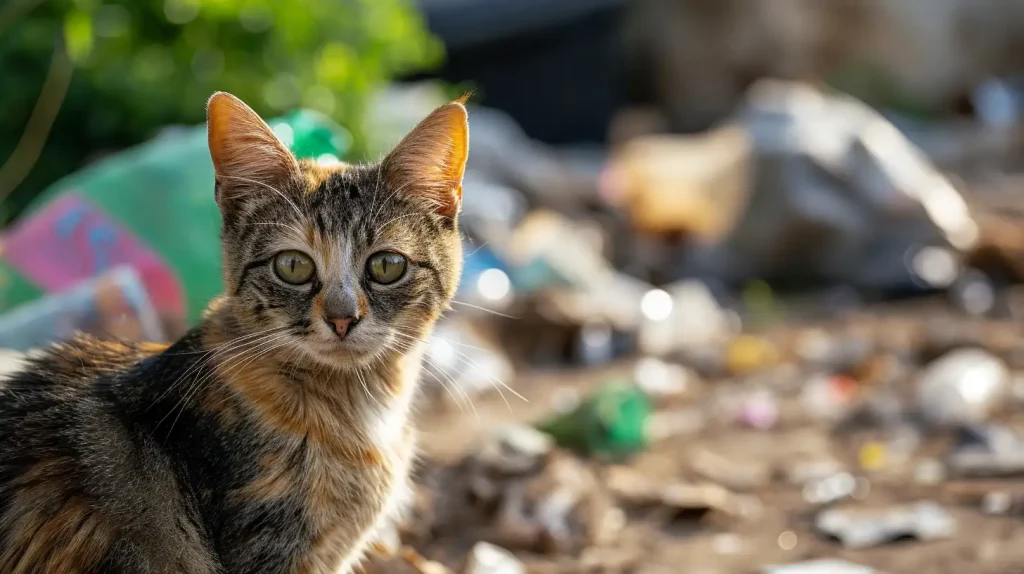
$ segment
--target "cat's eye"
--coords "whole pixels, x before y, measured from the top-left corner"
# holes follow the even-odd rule
[[[310,257],[301,252],[293,250],[279,252],[275,257],[273,264],[274,270],[278,277],[284,282],[295,285],[300,285],[306,283],[311,280],[315,270],[314,264]]]
[[[385,285],[394,283],[404,276],[407,266],[407,259],[402,255],[398,253],[389,251],[384,251],[373,254],[369,259],[367,265],[367,270],[372,280],[377,283]]]

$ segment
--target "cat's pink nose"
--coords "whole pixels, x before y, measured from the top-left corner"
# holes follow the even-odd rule
[[[358,320],[356,317],[334,318],[325,317],[325,321],[331,326],[339,338],[340,339],[344,339],[348,333]]]

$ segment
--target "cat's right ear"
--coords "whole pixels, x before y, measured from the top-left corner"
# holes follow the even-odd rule
[[[236,96],[223,92],[217,92],[209,100],[207,106],[207,124],[209,148],[217,180],[217,200],[222,208],[233,199],[244,199],[244,194],[270,192],[295,178],[299,172],[298,163],[290,151],[258,114]]]

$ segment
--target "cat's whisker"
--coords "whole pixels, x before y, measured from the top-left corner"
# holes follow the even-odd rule
[[[249,344],[255,344],[264,337],[269,337],[288,327],[279,327],[245,335],[233,339],[209,349],[201,354],[205,355],[191,365],[153,401],[147,409],[147,411],[189,376],[199,371],[202,367],[206,365],[210,359],[220,354],[228,352],[231,350],[243,347]]]
[[[288,340],[293,333],[289,331],[280,334],[272,339],[265,341],[261,344],[259,349],[249,349],[242,354],[248,352],[254,355],[246,360],[244,357],[241,361],[237,361],[229,368],[226,360],[221,366],[224,371],[222,376],[227,377],[238,372],[254,360],[264,355],[271,350],[282,347],[293,341]],[[278,344],[283,340],[285,343]]]
[[[301,221],[304,217],[303,214],[296,204],[284,193],[267,183],[256,180],[235,175],[220,174],[219,177],[231,179],[236,179],[245,182],[260,185],[276,193],[292,207]]]
[[[466,354],[453,348],[453,350],[456,356],[473,367],[486,374],[485,369],[477,362]],[[492,385],[496,383],[507,390],[522,401],[528,403],[527,399],[495,376],[490,375],[489,378]],[[395,328],[394,333],[428,345],[428,342],[403,332]],[[495,388],[504,399],[500,389],[495,384]],[[452,342],[445,341],[450,344]]]
[[[464,258],[472,257],[474,255],[486,246],[488,242],[484,240],[484,242],[480,244],[477,248],[468,254],[464,255]]]
[[[206,355],[226,346],[245,339],[256,337],[274,330],[286,329],[288,327],[275,327],[261,331],[240,336],[207,349],[199,351],[189,351],[173,352],[165,351],[161,354],[167,356]]]
[[[438,382],[439,384],[457,406],[461,412],[465,412],[462,401],[454,394],[446,383],[432,371],[427,369],[422,369],[423,372],[431,376],[434,380]],[[475,407],[473,411],[475,415],[476,413]],[[479,418],[477,415],[477,420],[479,423]]]
[[[521,317],[512,316],[512,315],[505,314],[480,306],[461,301],[453,300],[452,299],[451,304],[455,305],[456,304],[461,305],[492,314],[500,317],[512,319],[521,319]]]
[[[208,373],[192,382],[182,395],[178,402],[165,415],[156,425],[154,429],[158,428],[171,413],[178,409],[184,410],[189,400],[206,382],[218,376],[217,368],[213,366]],[[288,333],[277,332],[259,339],[255,342],[251,342],[236,346],[230,351],[224,351],[225,353],[242,349],[221,363],[222,368],[239,358],[244,356],[248,353],[272,343],[288,335]],[[199,362],[205,364],[219,353],[216,353]],[[253,344],[254,348],[246,348]],[[174,421],[180,416],[181,410]],[[171,431],[174,426],[172,422]]]
[[[363,389],[364,393],[369,401],[376,404],[377,408],[384,410],[386,408],[375,395],[371,390],[370,387],[363,376],[363,366],[357,366],[352,372]],[[371,357],[371,361],[375,358],[380,351],[379,350]]]
[[[182,413],[191,400],[198,394],[206,383],[217,376],[216,370],[212,370],[210,375],[196,382],[190,390],[183,396],[178,414],[172,422],[171,426],[168,431],[169,435],[173,430],[174,426]],[[243,364],[236,363],[231,374],[235,373],[257,359],[276,349],[283,347],[291,343],[291,341],[287,340],[290,333],[284,333],[274,339],[275,343],[284,337],[284,342],[266,348],[267,343],[262,344],[265,349],[250,358]],[[228,370],[226,370],[222,377],[229,378]],[[244,351],[239,355],[243,355],[248,351]]]
[[[280,364],[275,374],[275,377],[280,375],[282,370],[287,366],[288,366],[291,359],[300,349],[300,347],[296,345]],[[291,376],[290,378],[294,379],[295,372],[294,365],[290,365],[292,366]]]
[[[469,405],[474,414],[475,418],[479,421],[479,417],[472,399],[466,390],[447,372],[428,357],[424,355],[422,360],[445,378],[451,386]],[[401,341],[392,340],[387,344],[396,350],[408,352],[414,350],[412,344]],[[453,396],[448,386],[435,375],[431,370],[423,370],[436,379],[449,394],[462,411],[461,402]]]
[[[439,378],[433,371],[421,368],[421,372],[425,372],[435,379],[450,396],[461,412],[464,412],[463,400],[468,405],[473,413],[475,419],[479,422],[479,415],[471,397],[466,392],[451,375],[434,363],[427,357],[423,357],[423,361],[435,371],[440,374],[443,378]],[[400,352],[413,350],[410,346],[403,347],[404,343],[397,341],[392,341],[387,345],[390,349]],[[452,393],[452,387],[459,396]],[[443,379],[447,379],[447,383]]]
[[[363,389],[368,399],[372,402],[376,403],[378,408],[384,409],[384,405],[378,399],[374,397],[362,374],[361,369],[357,369],[353,372],[355,372],[356,377]]]
[[[491,351],[485,348],[446,339],[443,339],[447,344],[480,351],[489,352]],[[391,327],[394,331],[407,337],[410,337],[422,343],[429,345],[430,341],[417,337],[416,337],[414,333],[407,332],[397,327]]]
[[[458,359],[481,372],[487,377],[488,381],[498,393],[505,404],[510,413],[514,413],[510,404],[501,389],[504,388],[521,400],[528,403],[529,401],[524,397],[495,376],[487,374],[485,369],[481,366],[469,356],[455,349],[452,349]],[[426,341],[400,332],[396,330],[395,334],[426,344]]]

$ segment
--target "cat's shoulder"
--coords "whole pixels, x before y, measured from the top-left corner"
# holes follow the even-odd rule
[[[43,380],[48,380],[55,383],[65,383],[86,382],[100,376],[126,370],[146,359],[160,354],[167,350],[168,345],[164,344],[143,342],[132,342],[100,338],[80,333],[74,337],[28,353],[21,368],[8,376],[7,385]]]

